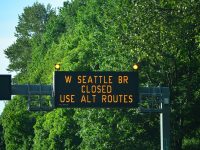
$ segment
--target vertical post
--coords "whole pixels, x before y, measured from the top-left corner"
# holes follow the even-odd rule
[[[162,88],[163,101],[162,101],[160,105],[161,105],[160,108],[161,106],[162,112],[160,114],[160,134],[161,146],[161,150],[170,150],[170,108],[169,103],[170,99],[169,98],[170,94],[169,92],[169,88]]]
[[[55,107],[55,72],[53,72],[53,77],[52,81],[53,79],[52,90],[52,95],[51,98],[52,96],[51,101],[52,106],[53,110]]]
[[[27,86],[28,91],[27,89],[28,92],[27,94],[28,96],[28,111],[30,111],[31,107],[31,98],[30,87],[28,83]]]

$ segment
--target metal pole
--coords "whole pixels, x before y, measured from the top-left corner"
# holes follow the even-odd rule
[[[169,88],[162,88],[163,100],[160,105],[160,106],[162,110],[162,112],[160,114],[160,134],[161,146],[161,150],[170,150],[170,114],[169,97]]]

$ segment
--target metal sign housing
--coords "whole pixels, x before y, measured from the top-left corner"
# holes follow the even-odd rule
[[[54,77],[55,103],[55,107],[77,108],[95,107],[93,108],[99,107],[103,108],[122,107],[137,107],[139,96],[138,88],[139,84],[138,79],[138,72],[82,72],[60,71],[56,71]]]
[[[11,75],[0,75],[0,100],[11,100]]]

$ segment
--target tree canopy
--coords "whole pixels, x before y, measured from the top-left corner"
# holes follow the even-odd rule
[[[171,149],[178,150],[197,150],[200,146],[200,110],[200,16],[200,3],[198,0],[166,1],[149,1],[143,0],[139,1],[129,0],[125,1],[117,0],[102,1],[96,0],[76,0],[69,2],[65,2],[57,14],[50,6],[46,7],[42,4],[36,3],[32,6],[24,8],[24,12],[19,17],[19,21],[16,27],[16,42],[5,50],[5,54],[10,60],[9,70],[14,71],[18,71],[15,81],[20,84],[31,83],[37,84],[41,83],[46,84],[51,84],[54,66],[58,62],[62,64],[62,70],[71,71],[131,71],[133,63],[138,62],[141,64],[140,77],[140,86],[166,86],[170,88],[171,124]],[[1,116],[0,127],[0,135],[4,140],[6,149],[100,149],[118,149],[155,150],[160,149],[159,136],[159,115],[155,114],[140,114],[134,109],[56,109],[50,112],[26,112],[26,97],[17,96],[7,104]],[[0,146],[3,147],[2,141]]]

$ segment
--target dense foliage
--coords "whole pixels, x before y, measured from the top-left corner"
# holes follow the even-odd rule
[[[14,71],[18,71],[18,75],[14,78],[16,83],[36,83],[51,84],[54,68],[54,64],[58,62],[62,64],[62,70],[81,71],[132,71],[131,65],[135,62],[141,63],[142,68],[140,71],[140,81],[141,86],[169,86],[171,95],[171,148],[175,150],[187,149],[198,149],[200,146],[200,110],[200,15],[200,3],[198,0],[166,1],[152,1],[142,0],[140,1],[128,0],[123,1],[119,0],[75,0],[71,2],[65,2],[57,15],[50,6],[46,6],[36,3],[30,7],[26,7],[23,13],[19,18],[19,22],[16,28],[16,42],[6,49],[5,53],[10,60],[9,70]],[[159,114],[139,114],[136,109],[56,109],[50,112],[26,112],[26,97],[15,97],[12,101],[8,103],[1,116],[0,127],[0,139],[2,139],[2,134],[7,149],[107,149],[118,149],[155,150],[160,148],[159,137]],[[0,141],[0,145],[3,149],[4,145]],[[1,124],[3,128],[3,135],[2,132]]]

